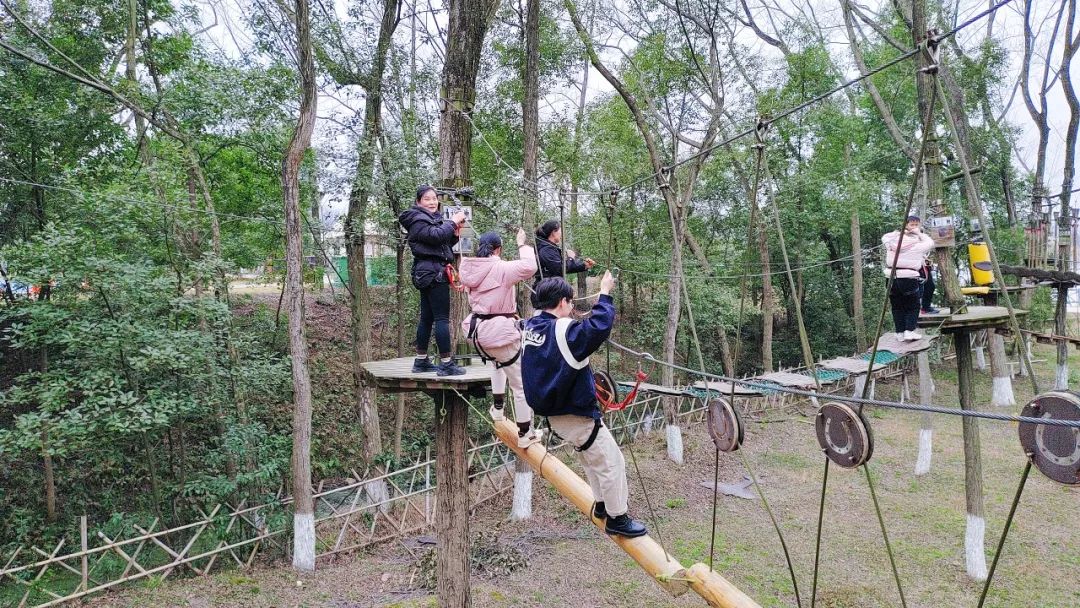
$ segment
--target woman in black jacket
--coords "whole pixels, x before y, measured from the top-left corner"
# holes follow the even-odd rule
[[[549,220],[540,226],[535,232],[538,267],[534,282],[547,278],[563,276],[563,257],[559,246],[561,242],[561,224],[556,220]],[[589,258],[582,259],[577,257],[572,250],[567,250],[566,269],[567,274],[584,272],[592,268],[596,262]]]
[[[417,189],[415,205],[400,214],[398,221],[408,234],[407,239],[414,259],[411,276],[413,284],[420,292],[420,314],[416,334],[416,357],[412,367],[414,373],[437,371],[438,376],[462,375],[466,371],[454,363],[452,354],[449,322],[450,312],[450,285],[446,267],[454,261],[452,246],[458,242],[461,228],[465,222],[464,213],[458,213],[448,220],[439,213],[439,202],[435,189],[427,185],[422,185]],[[431,363],[427,354],[433,325],[440,358],[438,365]]]

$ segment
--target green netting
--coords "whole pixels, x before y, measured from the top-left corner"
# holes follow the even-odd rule
[[[842,370],[818,369],[816,373],[819,382],[830,382],[842,379],[848,376],[849,374]]]
[[[885,350],[876,352],[875,364],[889,364],[901,358],[901,355]],[[870,353],[865,353],[859,356],[860,359],[869,361],[870,357]]]

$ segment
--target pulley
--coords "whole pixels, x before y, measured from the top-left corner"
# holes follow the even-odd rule
[[[1019,425],[1019,438],[1025,452],[1033,465],[1049,478],[1060,483],[1070,485],[1080,485],[1080,428],[1054,426],[1021,421]],[[1080,395],[1067,391],[1051,391],[1037,396],[1023,408],[1021,415],[1027,417],[1074,421],[1080,421]]]
[[[729,453],[738,450],[744,441],[744,428],[740,417],[737,411],[727,400],[720,398],[713,398],[708,401],[708,431],[717,449],[722,452]]]
[[[855,468],[867,462],[873,454],[873,438],[869,425],[864,417],[848,405],[840,402],[829,402],[822,405],[816,415],[815,425],[818,442],[826,456],[834,463],[844,468]]]

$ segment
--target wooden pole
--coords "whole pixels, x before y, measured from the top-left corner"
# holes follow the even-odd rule
[[[717,573],[713,572],[704,564],[696,564],[688,571],[649,536],[634,538],[608,536],[631,557],[671,595],[678,596],[690,589],[701,596],[712,606],[723,608],[758,608],[758,604]],[[594,500],[590,486],[558,458],[549,456],[543,445],[534,444],[525,449],[518,448],[516,427],[508,421],[495,422],[495,434],[521,459],[527,461],[540,476],[548,481],[580,511],[602,530],[604,521],[590,518]]]
[[[88,587],[89,576],[88,559],[87,553],[88,547],[87,515],[80,516],[80,535],[82,556],[81,561],[81,591],[86,591]]]
[[[965,494],[967,513],[965,540],[965,556],[968,576],[977,581],[985,580],[987,576],[984,545],[985,522],[983,503],[983,489],[981,465],[980,439],[977,419],[970,417],[963,417],[962,421],[965,471]],[[969,332],[963,329],[954,332],[954,342],[958,372],[958,390],[961,409],[970,411],[976,409],[972,396],[973,374]]]
[[[915,476],[927,474],[931,469],[933,434],[931,415],[927,412],[922,414],[919,434],[917,459],[915,469]],[[926,351],[922,351],[917,354],[919,401],[922,405],[931,405],[934,391],[929,362],[929,356]]]
[[[436,413],[436,507],[435,526],[437,533],[437,595],[440,608],[465,608],[471,605],[469,578],[469,496],[467,458],[468,440],[466,426],[468,403],[454,391],[433,391]],[[517,445],[515,431],[513,444]]]
[[[992,381],[991,406],[1000,407],[1010,407],[1016,405],[1011,376],[1009,369],[1003,336],[992,330],[987,331]],[[985,297],[987,305],[997,306],[997,296],[994,292]],[[1003,286],[1004,281],[1000,281]]]

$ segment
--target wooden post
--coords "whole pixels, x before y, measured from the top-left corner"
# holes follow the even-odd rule
[[[1000,407],[1010,407],[1016,405],[1011,376],[1004,344],[1004,337],[993,330],[987,330],[992,382],[991,406]],[[996,294],[992,293],[985,297],[988,305],[997,305],[997,299]]]
[[[81,558],[81,585],[80,590],[84,592],[88,590],[89,575],[88,560],[88,540],[87,515],[80,516],[80,536],[82,557]]]
[[[984,545],[985,524],[983,502],[983,491],[979,429],[977,419],[964,416],[962,421],[965,469],[965,492],[967,515],[965,539],[965,558],[968,576],[977,581],[985,580],[987,576]],[[958,387],[960,406],[962,410],[974,410],[975,406],[972,396],[973,374],[969,332],[965,329],[958,329],[954,334],[954,342],[958,372]]]
[[[469,499],[467,453],[468,440],[466,426],[468,402],[452,390],[431,391],[436,410],[436,507],[435,527],[437,532],[437,595],[440,608],[465,608],[471,605],[469,578]]]
[[[712,606],[723,608],[758,608],[758,604],[717,573],[713,572],[704,564],[696,564],[688,570],[649,536],[634,538],[608,537],[629,555],[668,592],[674,596],[682,595],[689,589],[700,595]],[[599,528],[603,529],[604,521],[590,518],[594,499],[590,486],[558,458],[549,456],[543,445],[534,444],[525,449],[518,448],[516,427],[508,421],[495,422],[495,432],[499,439],[514,451],[518,458],[526,461],[546,480]]]
[[[915,476],[927,474],[931,469],[933,434],[931,414],[924,412],[921,416],[921,420],[918,443],[918,453],[915,468]],[[931,405],[934,391],[929,362],[929,356],[927,351],[922,351],[917,354],[917,362],[919,382],[919,402],[923,405]]]

